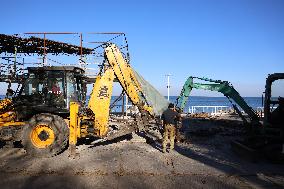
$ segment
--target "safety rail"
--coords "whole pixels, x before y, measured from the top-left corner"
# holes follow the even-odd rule
[[[212,115],[218,115],[223,113],[223,114],[229,111],[231,107],[227,106],[190,106],[188,112],[189,113],[198,113],[203,112],[210,113]],[[111,110],[112,113],[118,113],[118,112],[122,113],[123,108],[122,110],[123,105],[114,105],[114,106]],[[124,109],[126,116],[129,112],[130,114],[130,108],[134,105],[130,104],[126,104],[124,105]]]
[[[122,109],[123,105],[114,105],[111,109],[111,113],[122,113],[123,109],[123,107]],[[124,109],[126,116],[129,112],[129,108],[133,106],[132,104],[131,104],[126,105],[125,103],[124,108]]]
[[[259,117],[264,117],[264,107],[263,106],[262,107],[258,107],[257,106],[256,111]],[[272,112],[273,110],[277,108],[278,107],[270,107],[270,111]]]
[[[221,114],[227,112],[231,108],[228,106],[190,106],[188,110],[188,113],[198,113],[203,112],[210,113],[212,115],[216,115]]]

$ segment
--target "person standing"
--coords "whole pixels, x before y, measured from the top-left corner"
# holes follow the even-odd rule
[[[177,122],[180,118],[180,114],[174,110],[174,104],[170,103],[167,110],[164,111],[161,118],[162,120],[162,124],[164,128],[163,143],[162,145],[163,149],[163,153],[165,153],[167,149],[168,141],[169,138],[170,142],[170,150],[173,150],[174,148],[174,143],[176,132],[176,124]]]

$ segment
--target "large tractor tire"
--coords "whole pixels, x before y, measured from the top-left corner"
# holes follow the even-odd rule
[[[34,116],[30,119],[29,124],[23,129],[22,143],[27,152],[27,154],[32,156],[39,157],[49,157],[54,156],[63,151],[66,147],[68,143],[69,135],[69,129],[67,124],[62,117],[56,115],[45,113],[41,113],[43,114],[38,114]]]

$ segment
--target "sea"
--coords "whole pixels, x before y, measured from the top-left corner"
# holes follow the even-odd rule
[[[192,106],[228,106],[228,108],[232,108],[232,106],[228,99],[225,97],[214,97],[196,96],[190,96],[188,102],[185,107],[184,110],[184,112],[189,112],[189,110],[191,107]],[[244,99],[247,103],[250,106],[255,110],[257,110],[257,108],[262,107],[262,98],[260,97],[243,97]],[[117,111],[118,112],[122,110],[122,100],[120,100],[116,102],[116,106],[113,109],[113,111]],[[175,103],[176,100],[178,96],[170,96],[170,102]],[[116,100],[118,96],[112,96],[111,102],[114,102],[115,98]],[[4,95],[0,95],[1,100],[2,99],[6,97]],[[205,109],[205,112],[210,111],[212,110],[209,110]],[[89,98],[89,96],[88,95],[87,98],[87,102]],[[166,97],[165,97],[166,99],[168,98]]]
[[[188,101],[184,109],[184,112],[189,112],[193,105],[194,106],[227,106],[229,110],[231,107],[232,109],[232,105],[229,100],[225,97],[215,97],[195,96],[190,96]],[[247,104],[255,110],[263,106],[262,103],[262,97],[243,97]],[[179,97],[177,96],[170,96],[169,101],[175,104],[176,100]],[[212,109],[208,109],[204,108],[206,109],[199,109],[201,112],[201,110],[205,112],[212,112]],[[116,104],[119,106],[123,105],[122,104],[122,101],[118,101]],[[112,97],[112,101],[118,97],[114,96]],[[165,98],[167,99],[166,95]]]

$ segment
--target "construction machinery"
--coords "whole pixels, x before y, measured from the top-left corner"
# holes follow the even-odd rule
[[[1,140],[8,141],[21,141],[28,154],[36,156],[52,156],[62,152],[69,144],[71,155],[75,153],[77,141],[81,138],[92,137],[108,140],[136,131],[140,131],[146,128],[149,119],[154,117],[163,111],[167,106],[168,102],[148,83],[136,72],[132,69],[126,57],[121,53],[121,49],[115,44],[108,41],[99,46],[104,49],[103,53],[104,61],[97,76],[92,78],[87,76],[84,69],[74,66],[47,66],[31,67],[27,68],[27,73],[21,75],[5,76],[1,77],[2,81],[18,83],[20,87],[15,91],[8,88],[6,97],[0,101],[0,134]],[[139,111],[130,122],[119,123],[122,128],[122,132],[110,133],[109,121],[113,82],[119,82],[123,90],[133,104]],[[79,52],[82,54],[92,53],[92,49],[80,47],[72,45],[54,41],[36,38],[36,45],[40,44],[44,45],[45,53],[74,53]],[[13,42],[17,42],[18,51],[34,53],[39,50],[31,45],[27,47],[25,43],[33,43],[33,38],[25,39],[8,36],[0,36],[11,42],[8,44],[2,43],[2,52],[13,52]],[[87,90],[87,84],[93,84],[92,92],[88,102],[86,94]],[[156,107],[154,98],[148,97],[152,95],[160,99],[162,105]],[[12,99],[9,95],[13,95]]]
[[[190,93],[193,88],[220,92],[231,102],[233,107],[242,119],[246,124],[248,123],[246,119],[242,114],[238,107],[234,104],[233,105],[233,101],[237,103],[248,115],[250,119],[251,122],[255,125],[255,124],[259,124],[259,118],[256,113],[245,101],[229,82],[226,81],[214,80],[206,78],[193,77],[189,77],[185,83],[182,90],[180,95],[177,99],[176,104],[176,106],[183,110],[188,100]],[[193,82],[194,78],[202,81],[208,82],[210,83],[199,83]]]
[[[284,147],[284,99],[282,95],[278,98],[272,96],[272,92],[273,84],[279,81],[282,86],[278,86],[276,90],[283,89],[283,85],[284,77],[284,73],[269,74],[266,80],[264,99],[262,98],[264,102],[264,118],[258,116],[258,115],[246,102],[228,81],[215,80],[190,76],[185,83],[180,95],[176,101],[176,106],[182,110],[183,110],[187,102],[192,89],[200,89],[221,92],[231,102],[233,107],[243,121],[245,126],[247,126],[248,134],[246,138],[242,141],[234,141],[232,145],[236,151],[245,154],[249,153],[253,156],[257,156],[260,154],[264,154],[272,159],[283,159]],[[240,106],[247,115],[245,117],[239,109]],[[199,80],[203,82],[194,82],[194,80]],[[237,104],[236,106],[233,102]]]

